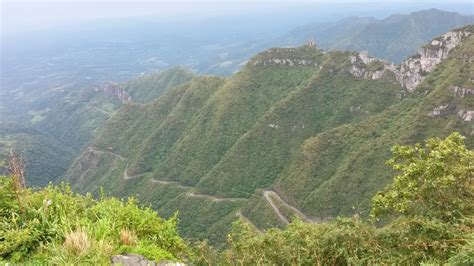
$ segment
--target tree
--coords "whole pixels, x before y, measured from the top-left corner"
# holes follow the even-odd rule
[[[378,217],[383,214],[392,213],[404,214],[410,216],[420,216],[432,219],[439,219],[445,222],[454,222],[473,213],[474,197],[474,186],[472,182],[474,177],[474,152],[466,148],[464,144],[464,137],[457,133],[453,133],[444,140],[437,138],[428,139],[423,146],[419,144],[412,146],[396,146],[392,147],[393,157],[387,163],[400,173],[394,179],[393,183],[377,194],[373,199],[372,217]]]

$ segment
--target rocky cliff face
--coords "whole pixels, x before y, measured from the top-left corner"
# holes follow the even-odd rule
[[[428,44],[418,50],[417,54],[407,59],[401,64],[398,65],[387,61],[369,56],[368,52],[351,53],[349,57],[350,64],[349,71],[352,75],[359,78],[376,80],[382,78],[386,72],[392,73],[403,88],[410,92],[414,91],[418,84],[422,82],[425,76],[429,73],[448,56],[448,54],[474,32],[474,26],[467,26],[460,29],[451,31],[433,40]],[[272,48],[258,55],[250,60],[250,64],[254,66],[310,66],[317,67],[322,64],[321,59],[325,52],[313,46],[306,45],[298,48]],[[457,93],[471,94],[471,91],[460,88]],[[473,56],[464,59],[464,61],[472,62]]]
[[[408,91],[413,91],[419,83],[423,80],[427,73],[431,72],[439,63],[447,57],[451,50],[458,46],[462,41],[472,33],[467,27],[466,29],[457,31],[452,31],[445,34],[440,37],[435,39],[429,44],[419,49],[417,55],[414,56],[404,61],[401,65],[397,66],[392,69],[401,85],[405,87]]]
[[[470,88],[465,88],[457,86],[451,86],[449,89],[454,95],[458,97],[463,98],[467,96],[474,95],[474,89]]]
[[[433,40],[427,45],[419,49],[416,55],[409,58],[399,65],[397,65],[375,58],[370,57],[367,52],[362,52],[356,55],[351,55],[349,59],[352,65],[349,70],[354,76],[367,79],[380,79],[386,71],[392,72],[400,84],[410,92],[414,91],[416,87],[424,78],[427,74],[434,70],[434,68],[446,58],[450,52],[472,34],[473,28],[469,26],[459,30],[451,31]],[[374,64],[379,67],[376,69],[371,69]],[[464,89],[464,94],[472,93]],[[458,93],[463,93],[461,89]],[[471,61],[471,58],[466,59]]]
[[[449,106],[450,108],[450,104],[449,103],[435,107],[429,114],[428,112],[428,116],[434,117],[439,116],[446,110],[447,110]]]
[[[255,66],[280,65],[295,66],[301,65],[302,66],[310,66],[308,65],[316,66],[319,64],[313,60],[300,59],[280,58],[273,58],[275,59],[261,60],[256,60],[254,63]]]
[[[107,82],[107,83],[100,85],[94,86],[93,89],[97,92],[101,91],[102,92],[109,96],[112,96],[124,103],[132,101],[131,97],[125,90],[121,88],[117,85],[113,83]]]
[[[474,121],[474,111],[466,110],[462,110],[461,108],[457,114],[463,121],[468,122]]]
[[[370,57],[366,51],[358,53],[357,55],[351,55],[349,58],[351,65],[349,72],[353,75],[360,78],[369,79],[380,79],[383,75],[385,71],[385,65],[388,65],[388,62],[377,58]]]
[[[435,107],[429,114],[428,112],[428,116],[433,117],[449,114],[451,112],[455,112],[459,118],[465,122],[469,122],[474,121],[474,111],[468,110],[459,109],[458,106],[451,104],[448,103],[446,104]]]
[[[314,46],[306,45],[301,47],[295,48],[271,48],[264,52],[259,54],[250,60],[250,64],[254,66],[318,66],[320,63],[321,56],[325,53]]]

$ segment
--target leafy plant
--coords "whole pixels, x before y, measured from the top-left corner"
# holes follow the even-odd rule
[[[393,158],[387,162],[395,170],[401,173],[395,177],[393,183],[374,197],[371,215],[375,218],[385,212],[392,211],[411,216],[422,216],[433,219],[440,219],[446,222],[455,222],[473,212],[474,192],[471,181],[474,177],[474,152],[465,148],[464,139],[459,133],[453,133],[444,140],[435,138],[427,140],[424,147],[418,144],[414,146],[396,146],[392,148]]]
[[[14,193],[15,187],[10,177],[0,176],[0,259],[15,262],[34,262],[45,261],[60,264],[67,264],[108,262],[111,255],[124,251],[131,251],[139,253],[152,260],[183,260],[189,252],[187,246],[177,233],[177,215],[167,220],[161,219],[154,211],[146,207],[140,207],[135,199],[131,198],[125,201],[114,198],[103,197],[98,200],[93,199],[91,195],[82,196],[71,191],[68,185],[50,186],[39,190],[23,189],[18,199]]]
[[[374,196],[372,215],[377,216],[387,209],[396,211],[391,220],[379,227],[372,223],[364,221],[357,216],[350,218],[339,217],[333,221],[323,223],[307,224],[297,220],[293,222],[285,229],[270,229],[262,234],[249,225],[240,221],[235,223],[229,237],[229,247],[224,253],[224,262],[229,264],[286,265],[377,265],[392,264],[397,265],[436,264],[450,263],[468,265],[474,261],[473,238],[473,201],[472,197],[473,187],[471,183],[473,176],[473,151],[466,148],[463,142],[463,137],[457,132],[443,140],[435,138],[427,140],[424,148],[419,144],[412,146],[394,146],[393,151],[393,158],[387,162],[401,172],[386,190]]]

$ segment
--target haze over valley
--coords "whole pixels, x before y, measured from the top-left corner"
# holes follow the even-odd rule
[[[326,265],[369,264],[472,263],[472,199],[474,127],[474,17],[472,3],[377,1],[324,2],[251,1],[218,3],[202,1],[175,2],[147,1],[142,3],[101,1],[96,5],[90,2],[7,2],[2,4],[0,139],[0,159],[5,180],[0,186],[5,196],[0,201],[5,229],[0,230],[0,262],[45,262],[81,264],[95,262],[128,264],[126,253],[145,261],[179,261],[191,264],[321,264]],[[15,231],[25,229],[8,220],[15,211],[28,218],[23,206],[36,206],[34,202],[22,204],[22,194],[42,202],[35,213],[47,212],[49,195],[63,195],[59,188],[40,188],[66,182],[76,195],[56,209],[69,208],[82,212],[88,220],[75,220],[67,215],[45,221],[62,221],[59,226],[90,238],[90,249],[76,254],[67,247],[67,232],[25,242],[47,246],[44,252],[12,239]],[[438,235],[399,231],[416,225],[454,230]],[[418,241],[455,243],[421,251],[411,245]],[[139,205],[121,205],[103,196],[139,199]],[[12,171],[15,160],[14,151],[23,159],[25,172]],[[353,250],[346,235],[357,236],[361,254]],[[125,216],[109,218],[108,204]],[[395,210],[379,220],[379,209]],[[347,252],[338,253],[327,243],[335,243]],[[24,178],[29,191],[17,182],[18,175]],[[308,236],[299,244],[292,234]],[[459,243],[447,236],[465,236]],[[355,234],[340,231],[355,227]],[[117,218],[117,226],[105,225]],[[89,203],[88,193],[98,200]],[[101,232],[102,228],[121,231]]]

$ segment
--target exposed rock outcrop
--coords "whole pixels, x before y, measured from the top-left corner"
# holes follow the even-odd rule
[[[474,89],[470,88],[465,88],[457,86],[450,86],[449,89],[454,95],[458,97],[463,98],[470,95],[474,95]]]
[[[351,55],[349,58],[352,65],[349,70],[350,73],[358,78],[371,79],[373,80],[382,78],[385,71],[385,66],[389,62],[376,58],[370,57],[366,51],[358,53],[357,55]],[[372,70],[370,68],[376,68]]]
[[[434,117],[447,114],[455,114],[465,122],[474,122],[474,111],[470,110],[459,109],[454,106],[455,105],[449,104],[445,104],[435,107],[430,113],[429,111],[428,116]]]
[[[419,49],[416,55],[405,60],[401,65],[395,66],[391,69],[396,76],[401,85],[405,87],[408,91],[413,91],[416,87],[424,78],[431,71],[448,56],[451,50],[458,46],[463,40],[471,34],[471,31],[467,30],[451,31],[435,39],[429,44]]]
[[[474,121],[474,111],[468,110],[462,110],[461,108],[457,114],[463,121],[468,122]]]
[[[97,92],[101,91],[102,92],[109,96],[111,96],[115,97],[123,103],[129,102],[133,100],[132,99],[131,97],[126,91],[115,84],[110,82],[101,85],[97,85],[92,88]]]
[[[271,123],[267,125],[271,128],[276,128],[280,127],[276,124]]]
[[[474,27],[468,26],[460,29],[451,31],[433,40],[427,45],[419,49],[415,55],[407,59],[402,63],[398,65],[387,61],[369,56],[368,52],[352,53],[349,57],[350,63],[349,72],[354,76],[359,78],[375,80],[382,78],[386,72],[390,72],[394,74],[397,81],[409,92],[414,91],[418,84],[422,82],[425,76],[429,73],[449,55],[449,53],[473,33]],[[326,53],[312,45],[306,45],[298,48],[272,48],[258,55],[250,60],[250,64],[254,66],[276,66],[280,65],[285,66],[321,66],[322,62],[319,56]],[[470,63],[474,60],[474,56],[464,55],[462,60]]]
[[[386,71],[392,72],[400,84],[410,92],[414,91],[417,85],[421,83],[425,76],[430,72],[447,57],[450,52],[461,43],[466,38],[472,34],[472,28],[467,27],[463,29],[449,32],[431,41],[431,43],[419,49],[417,54],[405,60],[402,64],[398,65],[368,56],[367,52],[362,52],[357,55],[350,55],[350,61],[352,65],[349,70],[351,74],[357,77],[367,79],[380,79]],[[370,71],[371,65],[377,64],[377,69]],[[466,57],[464,60],[472,63],[472,57]]]
[[[256,66],[278,65],[297,66],[318,66],[318,64],[315,60],[305,59],[300,59],[280,58],[273,58],[275,59],[260,60],[256,60],[252,63]]]
[[[185,266],[186,264],[175,262],[166,261],[156,262],[149,260],[139,255],[135,254],[127,254],[123,255],[116,255],[111,257],[111,263],[112,265],[133,266]]]
[[[257,55],[250,60],[250,64],[254,66],[317,66],[320,64],[319,59],[320,54],[321,55],[325,53],[314,46],[313,46],[306,45],[301,47],[295,48],[271,48],[264,52]]]
[[[464,55],[460,56],[460,59],[465,63],[467,63],[472,64],[474,61],[474,55]]]
[[[438,116],[442,114],[443,111],[448,109],[449,105],[449,103],[447,104],[441,105],[434,108],[428,115],[432,117]]]

